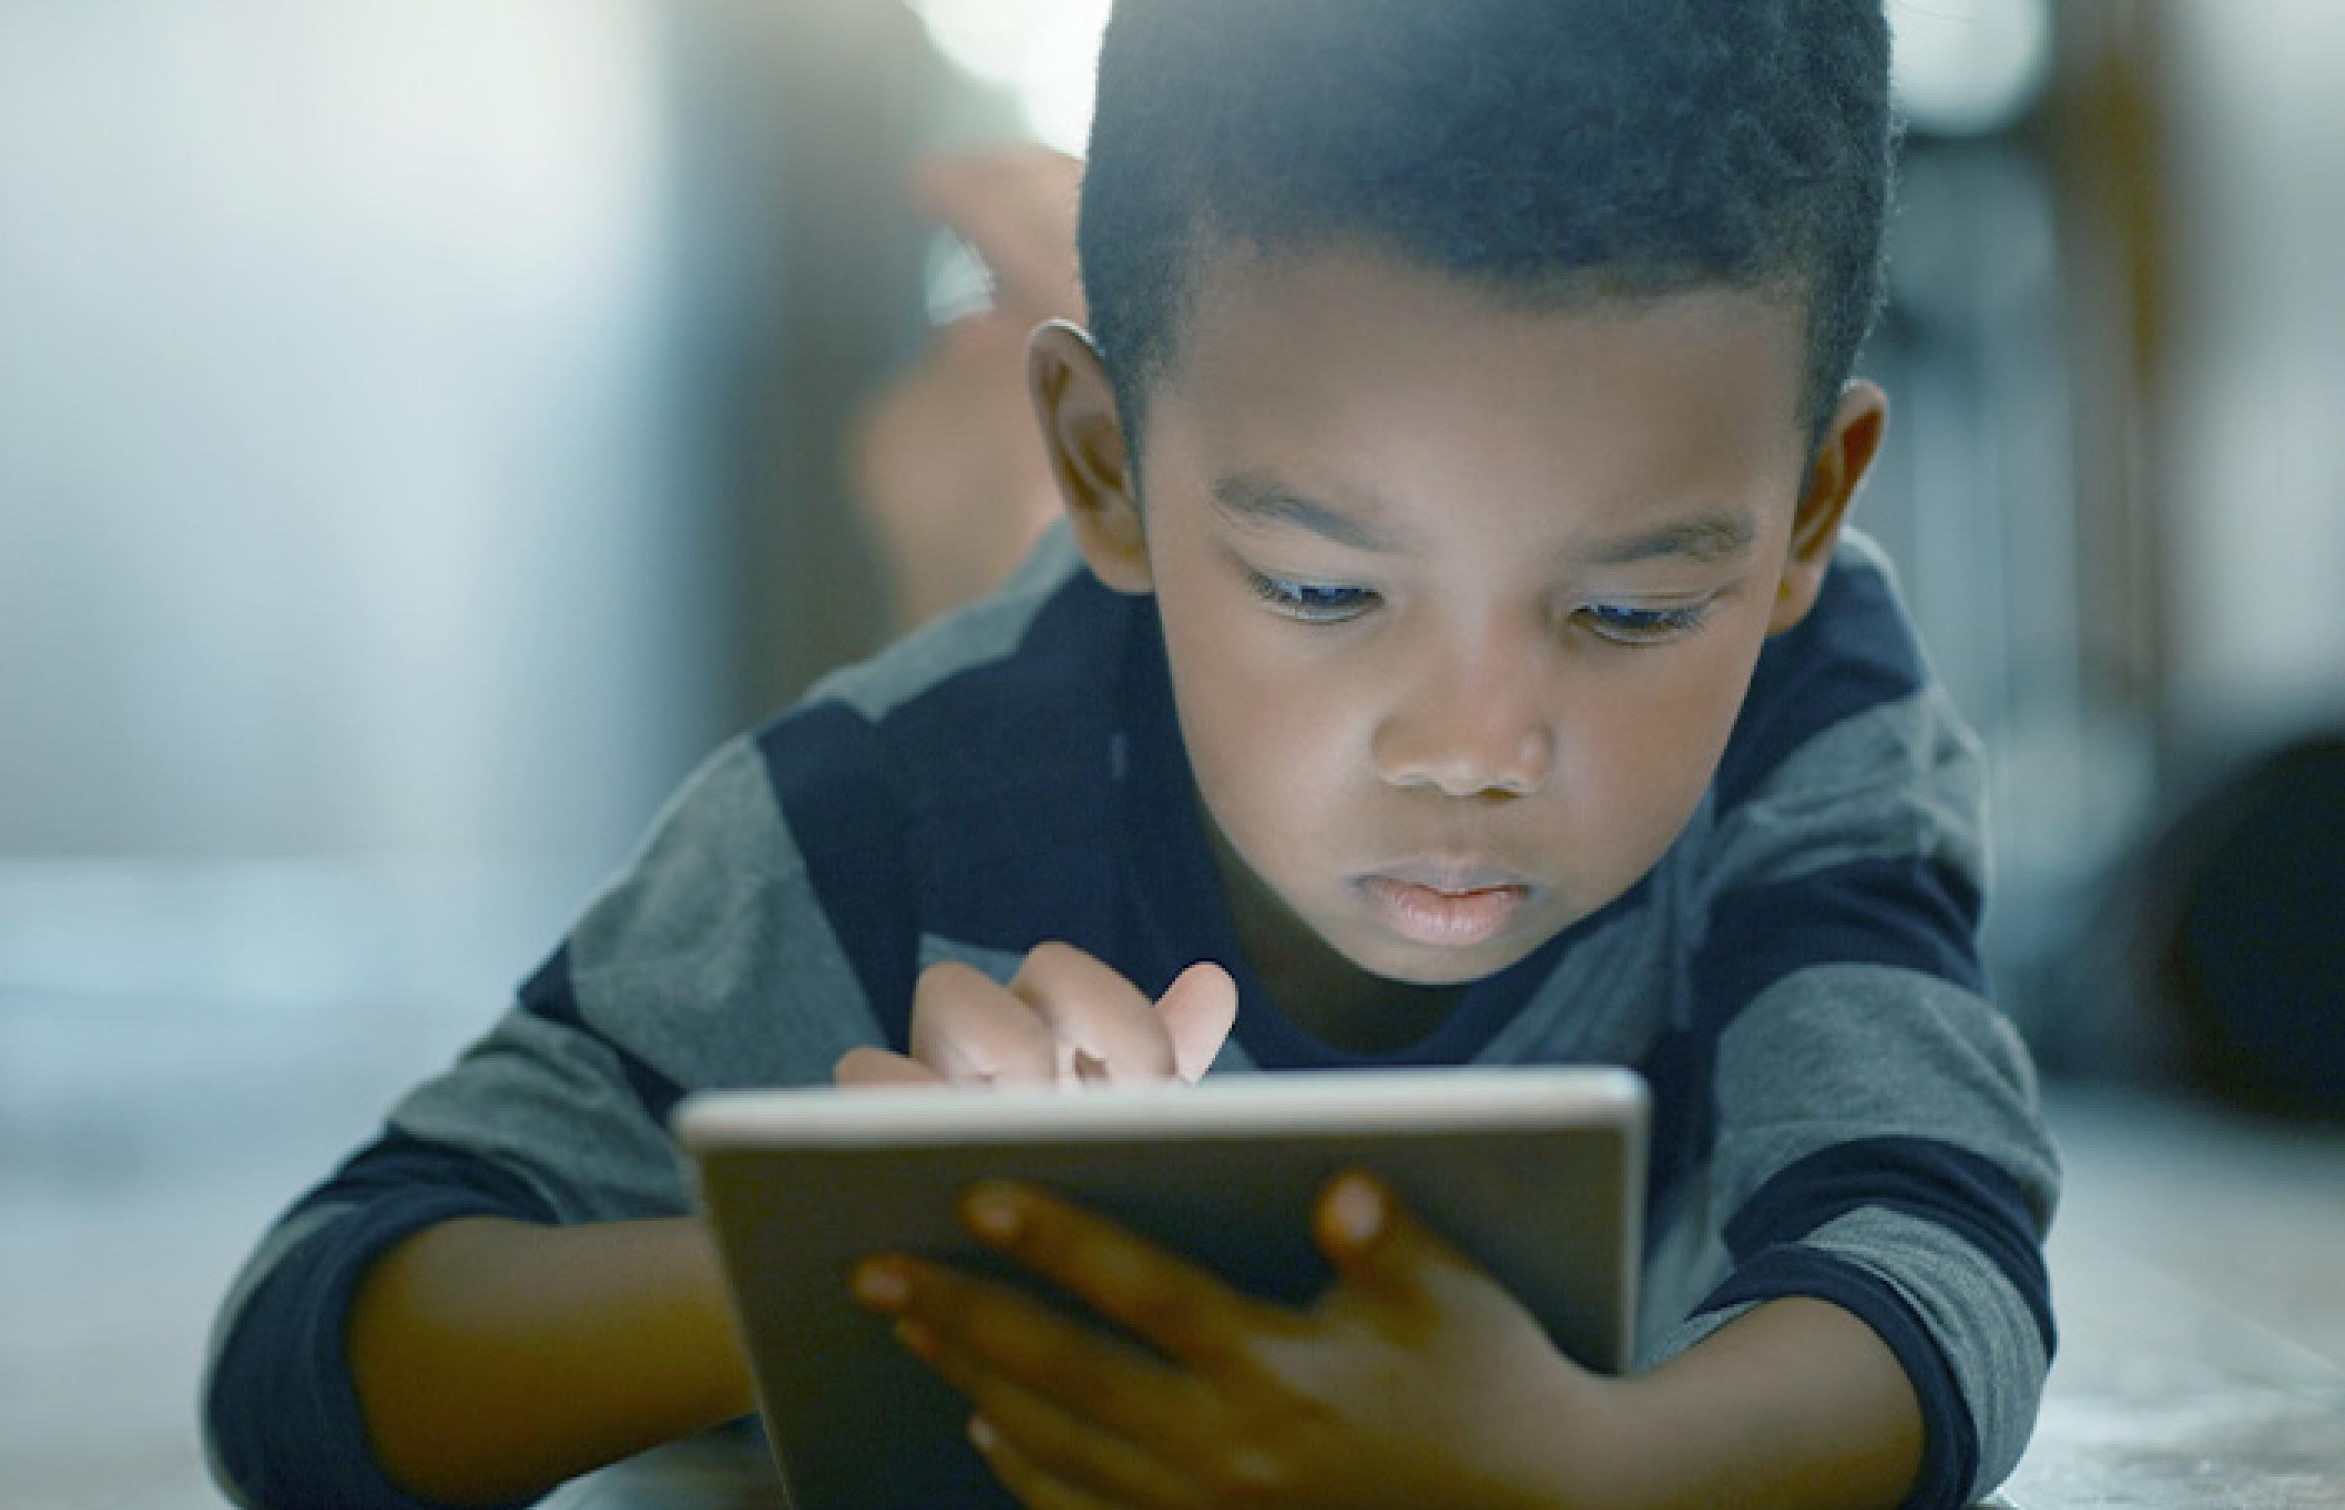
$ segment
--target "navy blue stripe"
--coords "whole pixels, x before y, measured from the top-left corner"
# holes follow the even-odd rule
[[[1648,1171],[1649,1235],[1665,1231],[1683,1175],[1710,1154],[1716,1135],[1714,1092],[1716,1044],[1728,1026],[1764,990],[1798,970],[1825,964],[1868,963],[1920,971],[1984,994],[1985,977],[1974,942],[1982,903],[1975,887],[1958,871],[1937,862],[1913,859],[1851,862],[1779,884],[1727,893],[1714,912],[1694,969],[1694,1023],[1661,1036],[1636,1067],[1652,1085],[1656,1110]]]
[[[2025,1192],[2006,1169],[1979,1155],[1933,1138],[1894,1136],[1852,1140],[1823,1149],[1784,1168],[1762,1185],[1727,1222],[1723,1235],[1738,1261],[1771,1247],[1797,1242],[1835,1218],[1865,1207],[1881,1207],[1935,1223],[1974,1246],[1995,1265],[2028,1305],[2048,1359],[2056,1349],[2056,1331],[2036,1218]]]
[[[1749,690],[1712,786],[1722,815],[1749,795],[1788,755],[1827,728],[1871,708],[1915,694],[1926,684],[1926,672],[1919,645],[1892,595],[1887,579],[1876,570],[1840,561],[1828,570],[1814,608],[1800,625],[1768,641],[1759,658]]]
[[[252,1294],[222,1346],[201,1410],[214,1458],[243,1499],[257,1505],[336,1505],[358,1510],[427,1510],[427,1503],[406,1495],[387,1479],[372,1456],[351,1376],[346,1341],[348,1315],[359,1279],[378,1256],[423,1228],[465,1216],[493,1215],[550,1225],[555,1213],[520,1177],[471,1154],[392,1131],[348,1159],[332,1177],[298,1201],[278,1224],[319,1205],[362,1203],[287,1252]]]
[[[1982,903],[1978,888],[1956,868],[1938,861],[1910,858],[1850,862],[1777,884],[1733,892],[1722,899],[1711,918],[1697,967],[1698,1013],[1713,1034],[1720,1033],[1740,1010],[1773,984],[1799,970],[1823,964],[1877,964],[1922,972],[1984,995],[1986,982],[1976,943]]]
[[[892,1047],[906,1051],[917,956],[917,930],[906,863],[906,818],[884,745],[873,725],[843,703],[824,701],[802,706],[761,729],[756,741],[772,790],[821,907]]]
[[[1951,1366],[1910,1304],[1885,1280],[1858,1265],[1812,1248],[1771,1247],[1745,1261],[1701,1304],[1700,1315],[1742,1304],[1802,1295],[1835,1304],[1865,1322],[1891,1350],[1913,1385],[1924,1424],[1924,1456],[1902,1510],[1963,1510],[1979,1467],[1978,1435]]]
[[[1664,1032],[1634,1067],[1651,1087],[1652,1119],[1648,1149],[1645,1233],[1646,1253],[1649,1258],[1676,1223],[1687,1176],[1710,1157],[1716,1138],[1716,1105],[1714,1092],[1715,1038],[1685,1029]]]
[[[1053,937],[1107,960],[1113,945],[1114,852],[1109,788],[1116,772],[1113,701],[1137,601],[1111,592],[1080,571],[1055,590],[1028,622],[1013,654],[953,673],[888,712],[878,726],[907,785],[921,932],[1015,954]]]
[[[558,1218],[550,1203],[523,1177],[474,1153],[411,1136],[388,1126],[377,1139],[349,1156],[326,1181],[319,1184],[288,1209],[282,1221],[320,1205],[359,1204],[387,1197],[401,1197],[428,1187],[463,1196],[471,1210],[492,1212],[532,1223],[553,1224]]]
[[[594,1040],[613,1053],[638,1101],[657,1126],[667,1127],[669,1115],[684,1093],[681,1086],[583,1019],[569,973],[568,947],[565,941],[520,989],[519,1004],[532,1014],[560,1024]]]

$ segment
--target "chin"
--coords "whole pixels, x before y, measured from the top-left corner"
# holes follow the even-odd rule
[[[1433,988],[1467,985],[1501,972],[1533,953],[1548,935],[1524,941],[1498,941],[1470,948],[1442,949],[1427,946],[1385,945],[1364,953],[1345,951],[1354,964],[1368,973],[1400,984]]]

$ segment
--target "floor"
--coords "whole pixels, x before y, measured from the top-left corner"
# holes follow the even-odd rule
[[[14,1510],[217,1510],[194,1435],[195,1387],[210,1317],[234,1270],[271,1218],[371,1132],[398,1091],[456,1054],[556,938],[577,901],[575,877],[420,870],[391,875],[296,863],[212,868],[0,863],[0,1504]]]
[[[531,884],[413,889],[401,906],[312,874],[259,883],[250,907],[311,935],[361,937],[366,969],[324,949],[308,962],[141,946],[135,960],[62,948],[40,892],[0,867],[0,1500],[15,1510],[216,1510],[194,1435],[194,1387],[210,1313],[234,1268],[268,1219],[371,1129],[396,1091],[461,1048],[558,927],[569,902]],[[2345,1499],[2345,1135],[2262,1125],[2191,1105],[2096,1089],[2058,1086],[2050,1101],[2069,1164],[2068,1191],[2050,1252],[2066,1340],[2032,1453],[2006,1492],[2020,1510],[2194,1505],[2253,1510],[2335,1510]],[[178,914],[183,897],[116,895],[99,908],[127,938],[218,938]],[[678,1454],[662,1479],[669,1503],[735,1504],[722,1467]],[[566,1495],[574,1506],[628,1503],[616,1478]]]

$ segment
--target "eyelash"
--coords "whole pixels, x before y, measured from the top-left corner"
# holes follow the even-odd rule
[[[1592,621],[1589,628],[1601,638],[1625,648],[1651,648],[1687,638],[1705,625],[1711,605],[1706,602],[1679,608],[1656,610],[1627,609],[1597,604],[1581,611],[1592,620],[1602,620],[1607,627],[1598,627]]]
[[[1711,604],[1707,602],[1678,608],[1647,610],[1595,604],[1574,614],[1600,639],[1623,648],[1652,648],[1688,637],[1706,625]],[[1301,623],[1320,625],[1346,622],[1361,615],[1377,602],[1373,591],[1352,587],[1299,583],[1247,572],[1248,587],[1275,610]]]
[[[1262,599],[1278,611],[1302,622],[1318,624],[1341,622],[1357,616],[1373,603],[1374,595],[1366,589],[1297,583],[1248,572],[1248,586]],[[1311,595],[1324,595],[1320,601],[1313,602]],[[1324,601],[1326,597],[1336,598],[1335,602]]]

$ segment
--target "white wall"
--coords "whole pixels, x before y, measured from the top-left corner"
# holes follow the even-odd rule
[[[607,868],[707,737],[693,521],[671,513],[660,79],[653,0],[0,0],[0,855],[576,857]]]

